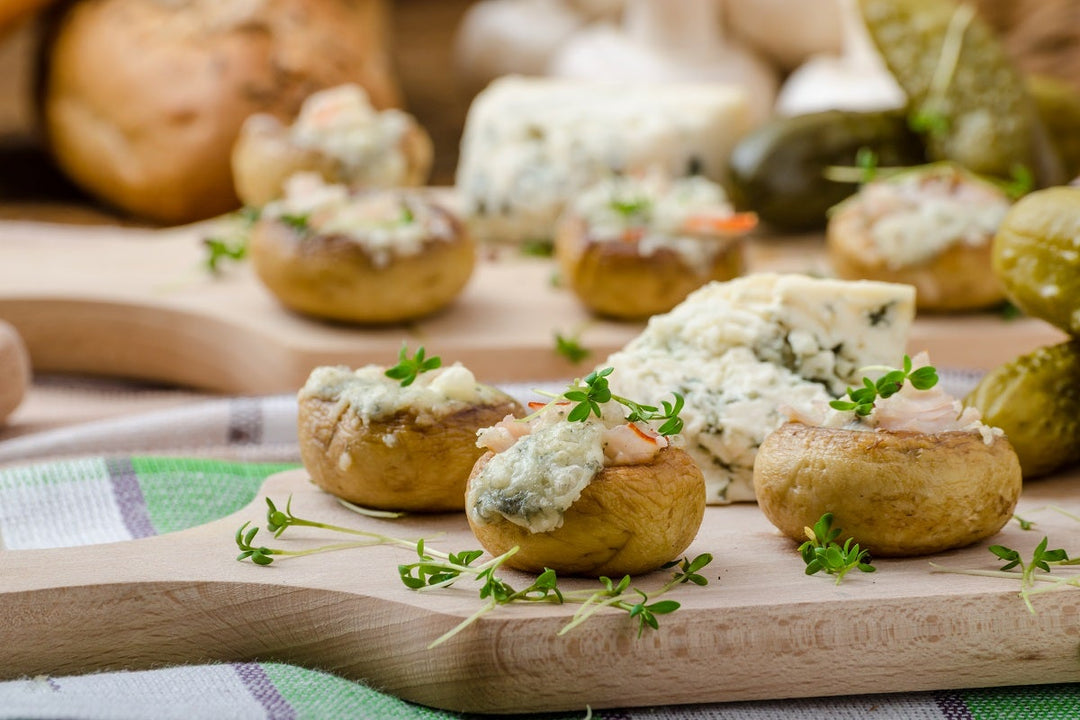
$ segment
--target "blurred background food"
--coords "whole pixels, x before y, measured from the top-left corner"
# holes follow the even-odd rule
[[[254,0],[224,3],[207,0],[20,0],[0,10],[0,200],[65,199],[95,204],[122,218],[161,224],[184,222],[224,212],[236,205],[227,156],[246,116],[260,111],[291,123],[305,95],[347,81],[364,87],[376,108],[404,107],[432,137],[431,184],[453,185],[467,110],[476,94],[501,75],[516,74],[653,83],[706,83],[742,89],[748,108],[747,132],[776,117],[835,109],[878,112],[906,105],[901,85],[921,103],[925,72],[916,79],[893,58],[889,73],[858,13],[874,6],[907,8],[945,34],[954,5],[930,0],[464,0]],[[1044,142],[1053,142],[1063,180],[1080,168],[1073,123],[1080,117],[1080,6],[1069,0],[973,0],[976,16],[967,50],[994,56],[982,36],[990,37],[1036,101]],[[936,63],[942,38],[918,32],[906,33],[891,54],[915,51]],[[26,204],[2,208],[5,216],[27,211]],[[950,154],[929,139],[932,158]]]

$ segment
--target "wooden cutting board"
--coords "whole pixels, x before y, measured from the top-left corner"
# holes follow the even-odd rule
[[[285,311],[258,281],[247,263],[228,267],[219,277],[202,270],[204,225],[161,230],[12,221],[0,224],[0,317],[14,325],[25,339],[36,371],[130,377],[235,394],[294,392],[317,364],[391,363],[404,340],[465,364],[488,382],[566,379],[582,371],[554,352],[554,334],[575,335],[593,352],[586,364],[600,361],[640,332],[643,323],[621,323],[591,318],[569,291],[552,286],[554,262],[510,253],[484,259],[463,295],[447,311],[407,326],[367,328],[328,324]],[[1037,347],[1061,340],[1061,332],[1033,318],[1010,322],[988,313],[966,316],[919,318],[911,335],[911,352],[926,349],[939,367],[988,369]],[[811,238],[754,241],[748,250],[750,270],[822,272],[821,238]]]
[[[667,595],[683,606],[639,639],[627,614],[607,609],[564,636],[557,635],[577,606],[535,604],[498,608],[443,645],[428,650],[428,644],[481,607],[475,584],[419,594],[399,582],[396,565],[416,558],[409,550],[380,546],[279,561],[268,567],[237,562],[233,535],[244,520],[263,521],[266,494],[282,505],[291,492],[296,515],[410,538],[439,536],[428,545],[448,552],[477,546],[461,514],[376,521],[349,513],[311,485],[302,470],[271,476],[249,508],[207,525],[167,535],[121,543],[53,550],[0,552],[0,678],[215,661],[277,660],[330,670],[414,702],[450,710],[502,713],[617,707],[1080,681],[1080,591],[1073,589],[1033,597],[1036,614],[1028,613],[1011,580],[932,573],[929,560],[952,566],[997,568],[986,543],[931,558],[877,560],[875,574],[851,573],[840,586],[823,576],[806,576],[793,543],[779,536],[754,505],[708,507],[702,530],[687,554],[713,553],[707,587],[681,586]],[[1029,553],[1042,537],[1074,551],[1080,544],[1080,523],[1044,507],[1049,503],[1080,513],[1080,472],[1028,484],[1017,513],[1038,524],[1025,532],[1013,521],[993,540]],[[329,541],[311,531],[291,529],[275,545],[298,548]],[[641,588],[655,588],[668,577],[663,572],[637,579]],[[593,580],[563,580],[566,589],[594,587]],[[528,584],[523,575],[506,570],[504,578],[519,587]]]

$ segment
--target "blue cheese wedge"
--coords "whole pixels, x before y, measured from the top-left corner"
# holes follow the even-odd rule
[[[842,394],[848,386],[860,383],[860,369],[872,365],[895,365],[903,355],[915,310],[915,295],[912,286],[875,282],[816,279],[800,275],[760,274],[704,286],[668,314],[653,317],[644,332],[605,362],[616,368],[610,384],[615,392],[657,406],[675,390],[685,396],[684,435],[687,450],[703,470],[710,505],[754,500],[752,481],[753,462],[762,440],[787,419],[780,407],[808,408]]]
[[[476,97],[467,115],[456,182],[462,210],[476,239],[487,241],[520,242],[552,238],[555,224],[566,202],[583,189],[615,173],[634,173],[655,170],[674,178],[698,174],[720,180],[733,145],[749,128],[747,100],[742,90],[724,85],[620,84],[509,76],[497,80]]]

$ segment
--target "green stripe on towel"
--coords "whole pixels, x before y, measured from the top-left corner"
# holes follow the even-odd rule
[[[206,459],[147,457],[131,457],[131,463],[139,482],[151,522],[158,533],[168,533],[203,524],[227,515],[242,508],[253,500],[265,479],[272,474],[300,467],[296,464],[228,462]]]

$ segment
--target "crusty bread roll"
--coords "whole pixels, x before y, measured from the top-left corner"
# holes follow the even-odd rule
[[[0,37],[13,28],[21,21],[28,17],[38,10],[50,4],[54,0],[3,0],[0,4]]]
[[[245,118],[261,111],[289,120],[311,92],[350,81],[363,85],[377,109],[399,103],[399,91],[391,75],[384,42],[385,8],[381,0],[91,0],[73,4],[61,18],[49,51],[44,108],[47,136],[60,166],[85,189],[119,208],[156,221],[178,223],[213,216],[237,206],[230,168],[230,151]]]

